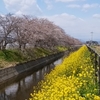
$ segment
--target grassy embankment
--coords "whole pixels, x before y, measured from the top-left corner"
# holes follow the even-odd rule
[[[57,49],[55,50],[51,50],[43,48],[36,48],[32,49],[31,47],[31,49],[27,49],[23,52],[19,50],[13,50],[15,49],[9,50],[0,50],[0,68],[2,68],[7,67],[14,66],[19,63],[22,63],[27,61],[36,59],[42,57],[52,54],[57,52],[64,51],[67,49],[64,47],[59,47],[61,46],[57,47]]]
[[[44,79],[44,80],[39,83],[38,87],[35,87],[35,89],[33,93],[31,93],[31,98],[28,100],[100,100],[100,96],[99,98],[98,93],[97,87],[94,81],[95,78],[94,73],[94,69],[91,61],[90,54],[90,53],[86,46],[83,46],[77,51],[71,54],[70,55],[70,56],[64,59],[63,63],[55,67],[56,68],[49,73],[51,74],[47,74]],[[39,87],[39,91],[38,89]]]
[[[98,46],[92,46],[95,51],[99,54],[100,54],[100,45]]]

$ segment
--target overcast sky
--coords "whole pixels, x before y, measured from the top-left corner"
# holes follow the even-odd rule
[[[11,13],[19,15],[21,14],[32,15],[38,17],[47,18],[51,21],[58,25],[65,30],[66,33],[73,37],[77,38],[81,40],[89,40],[91,39],[91,35],[93,32],[93,40],[99,40],[100,42],[100,0],[0,0],[0,14],[4,14]]]

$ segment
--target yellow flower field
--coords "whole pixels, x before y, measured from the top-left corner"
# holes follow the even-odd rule
[[[94,70],[91,61],[90,57],[90,53],[85,45],[84,45],[77,51],[71,54],[70,55],[70,56],[64,59],[63,63],[55,67],[55,69],[50,72],[50,73],[45,76],[44,80],[39,83],[39,86],[40,90],[36,91],[36,90],[31,93],[31,98],[28,100],[100,100],[100,97],[96,94],[98,94],[98,91],[95,84],[94,80],[95,76],[94,75]],[[37,88],[39,87],[34,87]]]

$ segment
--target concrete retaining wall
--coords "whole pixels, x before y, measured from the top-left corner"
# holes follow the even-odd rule
[[[38,59],[26,62],[22,64],[18,64],[18,65],[7,68],[1,69],[0,72],[0,85],[4,84],[5,83],[10,80],[11,82],[11,79],[16,79],[16,78],[21,76],[22,74],[26,74],[30,72],[33,72],[40,69],[49,64],[55,61],[60,58],[64,55],[64,52],[60,52],[62,53],[59,53],[47,56],[48,57],[43,57]]]

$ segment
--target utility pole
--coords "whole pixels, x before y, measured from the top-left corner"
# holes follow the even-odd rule
[[[93,42],[93,32],[91,32],[91,46]]]

